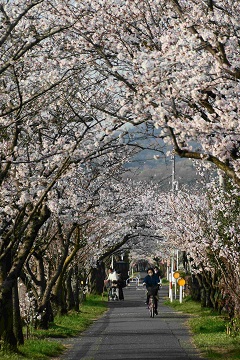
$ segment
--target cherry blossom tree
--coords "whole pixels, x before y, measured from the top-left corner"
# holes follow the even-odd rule
[[[6,347],[15,348],[17,342],[13,327],[13,317],[12,292],[24,264],[36,243],[40,229],[44,226],[56,209],[61,212],[61,196],[63,185],[76,171],[85,171],[90,167],[97,169],[91,161],[107,154],[114,159],[113,145],[121,147],[125,143],[116,135],[110,136],[111,132],[117,130],[120,124],[108,124],[104,116],[99,117],[95,110],[85,108],[85,102],[96,93],[95,102],[100,104],[101,81],[104,81],[104,76],[95,76],[94,67],[86,66],[87,56],[79,57],[72,51],[77,39],[68,32],[76,20],[72,16],[76,5],[57,1],[12,1],[14,2],[2,1],[0,7],[1,18],[3,25],[0,31],[1,61],[0,65],[1,107],[0,113],[1,119],[1,166],[0,173],[1,195],[0,202],[1,232],[0,257],[1,261],[0,308],[0,335]],[[74,220],[74,210],[66,216]],[[71,201],[77,201],[72,194]],[[105,168],[108,162],[105,155]]]
[[[62,180],[65,185],[61,195],[61,209],[57,208],[52,209],[51,218],[42,228],[39,232],[33,248],[27,259],[21,279],[25,283],[28,292],[35,301],[33,321],[42,327],[46,328],[53,317],[52,305],[57,306],[61,313],[68,311],[75,303],[73,298],[72,283],[83,279],[83,273],[91,275],[89,286],[90,290],[102,293],[105,274],[103,270],[103,277],[99,278],[95,288],[95,269],[99,271],[98,265],[108,257],[123,247],[128,249],[135,248],[141,243],[141,248],[146,257],[151,250],[151,255],[156,253],[156,235],[151,234],[145,223],[148,210],[142,208],[142,199],[150,194],[151,184],[137,183],[131,180],[123,181],[115,177],[109,177],[109,171],[114,169],[108,166],[104,175],[104,169],[97,177],[94,171],[91,180],[87,171],[87,179],[74,177],[69,178],[67,182]],[[77,199],[72,200],[72,196]],[[60,185],[57,190],[61,189]]]
[[[145,123],[161,130],[156,141],[163,139],[172,146],[179,156],[198,159],[214,164],[239,186],[239,112],[238,105],[239,83],[239,2],[226,0],[213,1],[157,0],[90,0],[78,1],[48,0],[0,0],[0,27],[0,112],[1,154],[0,177],[0,229],[1,233],[0,248],[0,335],[7,347],[15,348],[17,341],[13,323],[13,289],[16,289],[17,280],[32,251],[36,250],[41,233],[54,216],[61,225],[67,223],[66,234],[71,228],[74,235],[80,214],[87,214],[87,222],[102,216],[98,211],[94,215],[88,208],[101,199],[100,208],[106,206],[100,193],[107,181],[127,159],[129,150],[126,146],[126,138],[118,132],[126,131],[122,124],[129,123],[135,125]],[[148,202],[154,192],[146,190],[145,200],[141,202],[139,192],[133,205],[122,198],[120,209],[108,214],[102,224],[114,224],[114,231],[108,234],[105,242],[99,239],[99,247],[93,257],[94,262],[106,252],[121,244],[121,239],[138,236],[150,213],[156,212],[157,206]],[[91,189],[89,198],[77,196],[78,187],[84,193],[90,184],[96,184]],[[90,232],[88,239],[95,238]],[[91,182],[94,177],[100,182]]]
[[[27,178],[18,178],[21,186],[17,187],[22,198],[17,199],[17,206],[13,198],[12,203],[8,203],[7,208],[3,208],[2,217],[7,216],[13,220],[15,215],[19,223],[18,227],[24,227],[28,213],[24,209],[32,208],[36,202],[43,205],[46,210],[47,217],[44,217],[39,228],[39,219],[41,219],[37,212],[37,218],[33,217],[30,237],[29,241],[24,240],[27,232],[17,232],[15,228],[11,229],[12,225],[10,221],[4,233],[8,235],[14,230],[14,236],[9,243],[9,246],[3,247],[1,256],[5,262],[8,258],[9,250],[14,249],[15,253],[12,263],[8,262],[9,268],[6,274],[4,286],[8,286],[11,295],[12,281],[18,277],[23,265],[32,251],[36,258],[39,257],[39,252],[38,233],[41,226],[43,226],[49,216],[54,214],[59,218],[58,223],[64,222],[72,224],[70,234],[76,228],[76,224],[79,220],[79,208],[82,214],[92,207],[98,199],[98,187],[109,178],[114,175],[113,166],[116,168],[115,175],[116,175],[124,161],[124,156],[121,152],[122,144],[118,149],[118,156],[120,156],[120,162],[114,154],[113,139],[107,141],[103,140],[103,146],[101,146],[101,153],[99,153],[99,145],[96,151],[96,145],[92,144],[92,156],[90,150],[83,157],[80,163],[75,155],[70,161],[67,154],[68,162],[66,167],[66,155],[62,164],[64,171],[58,176],[50,174],[50,186],[48,186],[48,174],[45,179],[47,186],[43,191],[39,190],[38,186],[43,186],[38,182],[37,171],[34,172],[34,179],[31,175],[31,168],[25,167]],[[51,277],[51,281],[44,290],[43,297],[40,297],[42,302],[39,306],[39,313],[42,313],[42,309],[46,310],[46,306],[49,301],[50,292],[54,282],[60,274],[64,274],[64,260],[69,255],[67,250],[73,238],[66,236],[67,242],[63,250],[63,255],[55,275]],[[86,143],[88,147],[90,141],[95,142],[96,137],[89,135],[84,138],[81,142],[86,150]],[[88,194],[87,192],[92,179],[97,179],[99,177],[99,184],[92,187]],[[22,218],[16,216],[21,208],[22,210]],[[3,197],[2,202],[3,204],[8,200]],[[15,192],[9,192],[9,196],[13,196]],[[7,238],[1,237],[6,241],[2,244],[6,244]],[[79,245],[77,243],[75,250],[78,250]],[[19,165],[16,170],[21,170]],[[25,191],[26,197],[21,189]],[[45,248],[42,245],[41,251]],[[42,164],[44,169],[46,164]],[[86,175],[78,176],[82,173]],[[89,221],[87,218],[83,221]],[[42,282],[41,286],[46,283]]]
[[[115,106],[113,111],[111,106],[106,112],[113,115],[118,119],[124,118],[134,124],[149,121],[162,130],[161,136],[172,145],[175,153],[182,157],[198,159],[213,164],[240,185],[239,164],[239,77],[239,1],[222,0],[218,1],[196,1],[174,0],[112,1],[110,7],[108,0],[87,1],[81,3],[81,8],[87,10],[86,14],[75,26],[78,36],[85,41],[92,57],[112,79],[111,93],[115,93]]]
[[[164,197],[160,195],[156,201],[161,205],[156,212],[155,216],[151,218],[151,222],[159,233],[165,236],[167,240],[169,248],[183,250],[187,255],[191,273],[197,277],[200,286],[203,292],[204,305],[210,305],[221,311],[224,306],[231,317],[239,317],[239,201],[239,188],[230,183],[228,189],[220,188],[216,180],[209,183],[201,190],[190,191],[182,190],[168,196]]]

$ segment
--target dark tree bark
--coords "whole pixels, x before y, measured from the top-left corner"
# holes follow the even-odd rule
[[[104,286],[105,272],[105,266],[103,262],[102,261],[98,261],[96,267],[91,269],[90,276],[90,282],[89,280],[90,286],[90,293],[97,294],[102,294]]]
[[[196,301],[200,301],[201,296],[200,293],[201,286],[196,276],[193,275],[186,278],[187,282],[188,289],[187,290],[188,294],[192,297],[192,299]]]
[[[17,339],[14,333],[13,329],[14,325],[13,310],[13,287],[9,285],[2,293],[0,301],[0,337],[2,341],[2,349],[6,351],[17,351]],[[1,280],[6,279],[7,275],[10,270],[12,261],[12,256],[10,251],[4,258],[1,262],[0,271],[1,271],[0,276]]]
[[[38,313],[41,314],[41,318],[39,322],[37,322],[37,327],[43,329],[47,330],[49,328],[49,324],[51,321],[52,323],[54,318],[53,316],[53,312],[50,300],[44,304],[44,307],[40,307],[38,310]]]
[[[74,310],[78,312],[79,311],[80,303],[80,281],[81,281],[80,277],[79,269],[77,265],[75,265],[74,268],[74,278],[73,287],[74,305]]]
[[[16,280],[13,289],[13,330],[18,344],[24,344],[24,338],[22,328],[22,322],[20,312],[19,297],[17,281]]]
[[[62,315],[67,314],[67,308],[66,297],[66,293],[65,282],[63,278],[60,286],[60,284],[58,281],[58,290],[56,294],[53,299],[54,303],[54,307],[55,306],[58,313]]]
[[[67,309],[70,310],[74,309],[75,307],[75,301],[73,289],[72,282],[73,284],[73,270],[74,269],[70,268],[67,274],[66,281],[66,295]]]
[[[2,254],[0,269],[0,337],[3,343],[3,348],[10,350],[16,351],[17,347],[17,339],[14,332],[14,322],[13,299],[13,289],[19,276],[20,276],[23,266],[32,247],[39,230],[50,215],[50,212],[44,204],[38,212],[32,214],[29,218],[29,222],[26,224],[22,224],[22,234],[19,229],[19,236],[23,238],[23,241],[17,252],[16,251],[12,257],[12,249],[8,250],[7,247],[8,243],[6,241],[6,251],[4,255]],[[21,323],[15,326],[20,327]],[[14,232],[12,236],[16,235]],[[8,241],[11,240],[9,236]]]

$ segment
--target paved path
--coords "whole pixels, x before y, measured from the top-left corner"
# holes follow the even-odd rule
[[[154,318],[150,318],[149,313],[144,302],[146,297],[145,290],[141,287],[137,288],[135,284],[131,283],[130,287],[124,289],[125,300],[109,302],[109,311],[100,319],[96,321],[87,331],[83,332],[79,338],[73,338],[68,340],[69,349],[59,358],[66,360],[115,360],[123,359],[128,360],[132,359],[145,360],[151,359],[158,360],[198,360],[203,359],[191,343],[191,339],[186,324],[187,316],[177,312],[162,304],[167,294],[168,289],[163,287],[160,291],[159,310],[159,315]]]

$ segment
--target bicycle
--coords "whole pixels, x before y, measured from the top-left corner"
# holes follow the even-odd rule
[[[149,297],[148,303],[148,307],[151,319],[152,317],[153,319],[156,314],[156,302],[158,301],[157,296],[158,287],[154,287],[149,287],[147,290]]]
[[[108,301],[115,300],[119,300],[119,289],[117,283],[114,281],[112,281],[109,287],[108,296]]]

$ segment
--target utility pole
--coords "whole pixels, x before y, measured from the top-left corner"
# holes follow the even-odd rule
[[[172,163],[172,189],[173,193],[174,191],[178,190],[178,181],[176,181],[175,172],[176,172],[175,169],[176,171],[175,166],[175,156],[173,152],[171,157]]]
[[[173,268],[174,264],[175,250],[173,249],[172,257],[171,270],[171,279],[169,293],[170,300],[172,303],[173,299],[173,285],[174,283],[175,300],[177,296],[177,283],[175,277],[173,281]],[[174,197],[176,191],[178,191],[178,182],[175,175],[176,174],[175,161],[175,156],[173,152],[172,153],[171,159],[172,161],[172,192]],[[177,265],[176,263],[177,269],[175,270],[178,270],[178,249],[176,249]]]

